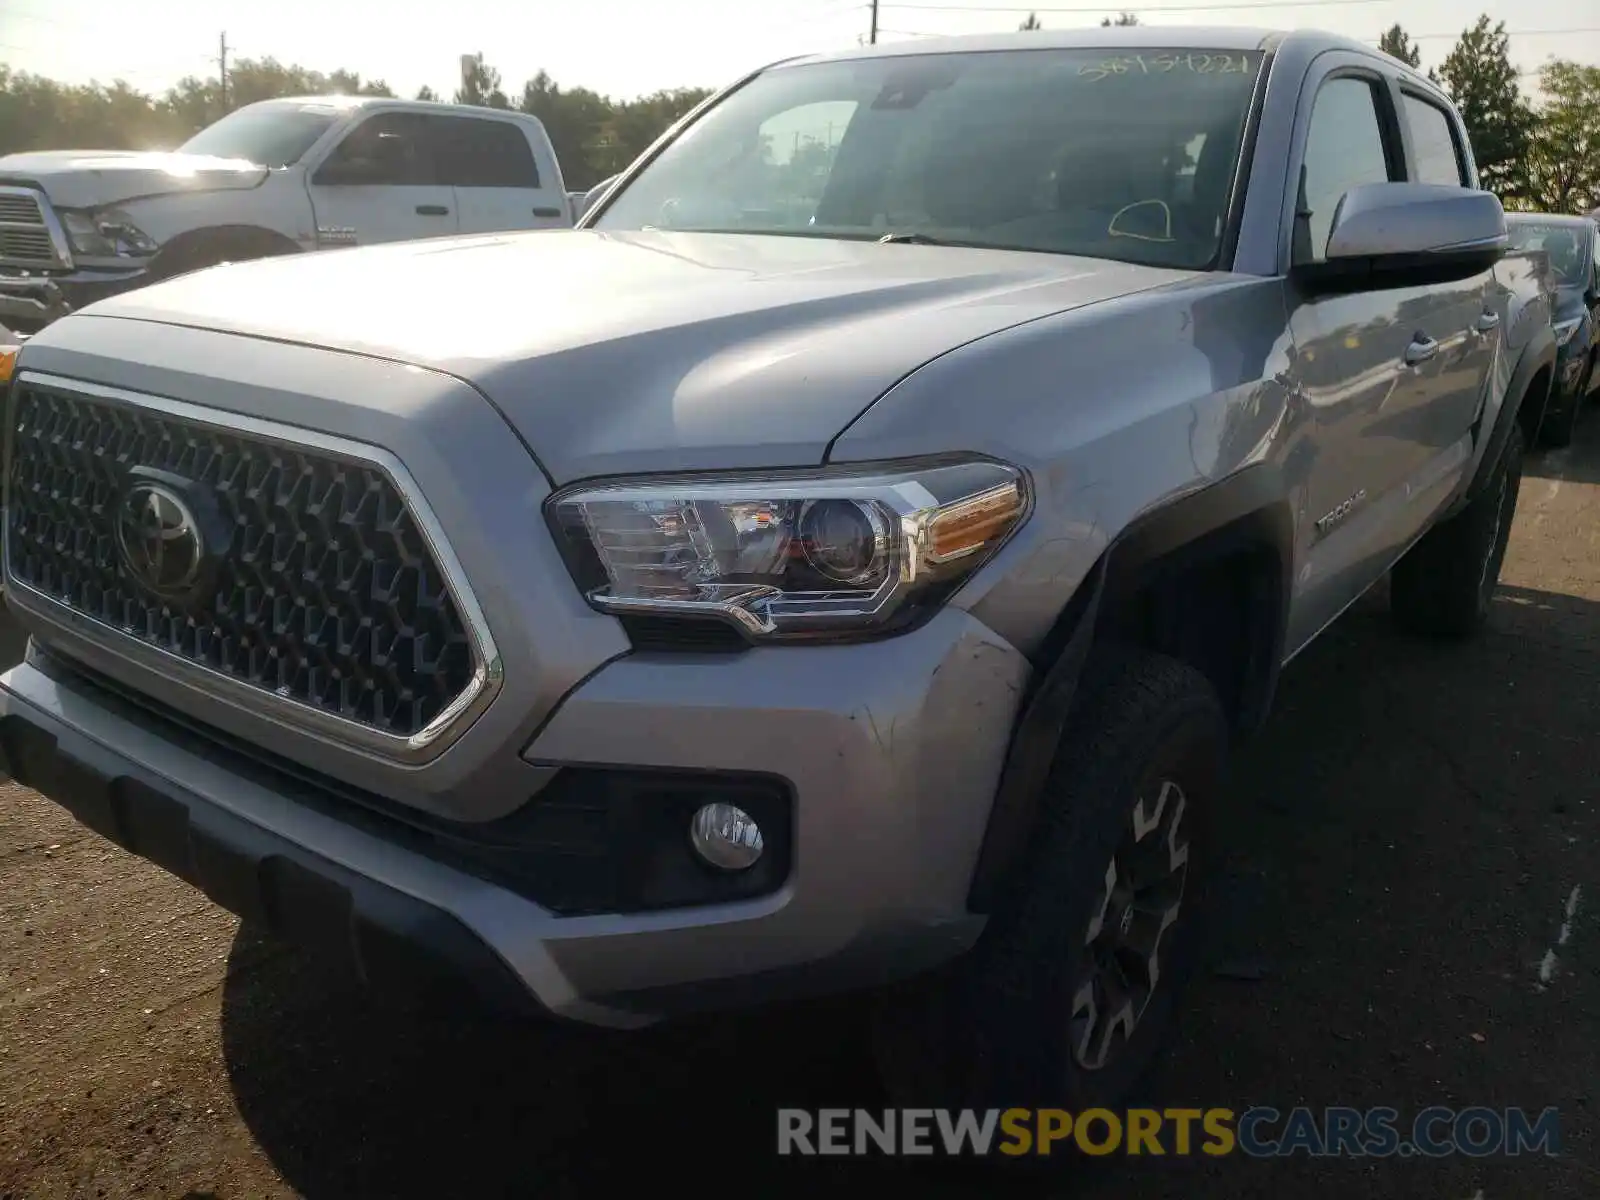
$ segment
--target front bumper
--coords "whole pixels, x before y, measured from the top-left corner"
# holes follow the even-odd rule
[[[144,268],[127,271],[105,271],[83,270],[69,275],[47,276],[0,274],[0,321],[19,332],[32,333],[60,318],[99,300],[141,286],[148,273]]]
[[[1022,656],[965,613],[949,609],[913,634],[861,646],[760,649],[735,656],[636,655],[614,662],[573,690],[527,753],[548,768],[608,766],[766,772],[787,779],[793,794],[792,866],[778,890],[755,898],[646,912],[561,916],[507,887],[419,851],[368,820],[342,819],[336,806],[309,805],[244,765],[224,744],[196,745],[146,713],[34,653],[0,680],[0,749],[13,776],[70,809],[84,824],[195,885],[223,906],[294,941],[333,951],[376,988],[468,984],[495,1001],[596,1024],[626,1028],[680,1013],[885,983],[932,967],[970,948],[983,923],[965,910],[965,899],[1028,667]]]

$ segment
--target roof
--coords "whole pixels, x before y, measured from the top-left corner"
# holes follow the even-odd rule
[[[1122,26],[1016,31],[1006,33],[919,38],[787,60],[781,65],[911,55],[1049,49],[1152,49],[1175,48],[1226,51],[1270,50],[1287,40],[1312,43],[1323,49],[1345,49],[1374,54],[1373,46],[1343,36],[1308,30],[1289,32],[1258,27],[1162,26]]]
[[[256,102],[246,107],[263,106],[288,107],[308,106],[327,107],[349,110],[360,108],[390,98],[360,95],[355,96],[335,94],[331,95],[316,95],[276,97]]]
[[[331,108],[346,112],[379,105],[418,108],[436,107],[453,111],[465,110],[494,115],[498,117],[529,121],[536,120],[533,116],[518,110],[389,96],[329,94],[270,98],[244,107],[268,106],[290,108],[297,106]]]

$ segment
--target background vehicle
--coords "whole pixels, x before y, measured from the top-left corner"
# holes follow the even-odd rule
[[[599,182],[586,192],[581,194],[581,198],[574,208],[575,215],[580,218],[605,192],[620,176],[614,175]]]
[[[1550,400],[1541,427],[1541,439],[1547,446],[1569,446],[1585,402],[1596,384],[1596,361],[1600,354],[1600,225],[1589,218],[1546,214],[1512,213],[1506,216],[1513,249],[1542,251],[1548,256],[1556,287],[1552,316],[1558,354]]]
[[[10,403],[8,585],[36,650],[0,681],[0,744],[13,773],[104,833],[289,936],[351,955],[375,987],[465,977],[507,1003],[617,1027],[804,991],[887,985],[881,1052],[890,1084],[916,1103],[1117,1105],[1157,1051],[1190,956],[1225,755],[1267,715],[1281,668],[1386,573],[1397,622],[1418,634],[1463,638],[1485,623],[1517,501],[1527,414],[1542,412],[1557,352],[1537,259],[1510,260],[1500,202],[1478,188],[1465,128],[1438,87],[1375,48],[1326,35],[1159,27],[916,42],[782,63],[739,83],[620,177],[571,232],[394,246],[206,271],[104,302],[51,326],[25,346]],[[418,306],[413,297],[467,292],[485,274],[540,280],[510,309]]]
[[[319,249],[455,234],[570,226],[572,218],[559,165],[543,126],[533,116],[484,108],[371,98],[324,97],[265,101],[239,109],[202,131],[172,154],[62,150],[0,157],[0,316],[24,333],[106,295],[212,265]]]

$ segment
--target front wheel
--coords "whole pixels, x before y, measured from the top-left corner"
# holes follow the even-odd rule
[[[1216,799],[1226,744],[1225,720],[1210,682],[1187,665],[1156,654],[1131,649],[1093,658],[1048,779],[1035,848],[977,946],[952,974],[892,1000],[881,1013],[877,1040],[885,1084],[898,1103],[956,1107],[1063,1106],[1075,1109],[1118,1106],[1128,1098],[1163,1046],[1180,987],[1190,962],[1205,844],[1205,820]]]
[[[1569,400],[1566,407],[1555,414],[1553,422],[1548,417],[1541,427],[1540,441],[1546,447],[1553,449],[1564,449],[1571,445],[1576,433],[1576,428],[1582,405],[1582,392],[1581,387]]]
[[[1431,529],[1395,566],[1391,580],[1391,610],[1397,624],[1405,631],[1425,636],[1461,638],[1477,633],[1486,621],[1512,527],[1522,474],[1523,433],[1515,423],[1493,474],[1487,484],[1461,512]]]

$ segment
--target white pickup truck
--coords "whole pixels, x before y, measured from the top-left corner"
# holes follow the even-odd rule
[[[272,99],[240,108],[195,135],[175,152],[54,151],[0,157],[0,322],[27,333],[102,297],[214,264],[320,249],[455,234],[570,226],[575,218],[551,142],[537,117],[501,110],[361,96]]]

